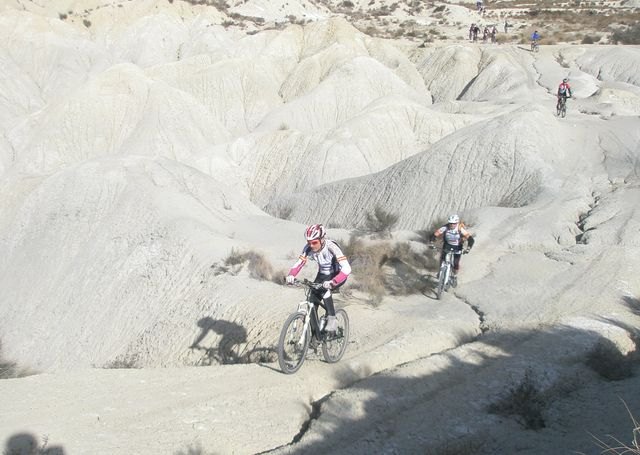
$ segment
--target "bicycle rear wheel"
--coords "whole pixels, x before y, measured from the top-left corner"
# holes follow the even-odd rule
[[[283,373],[288,374],[292,374],[299,370],[303,363],[309,346],[310,338],[309,330],[304,334],[305,313],[294,313],[288,317],[283,327],[279,338],[278,347],[278,359],[280,367]]]
[[[324,341],[322,344],[322,350],[325,361],[329,363],[334,363],[339,361],[342,357],[346,349],[349,337],[349,321],[348,316],[345,310],[340,309],[336,311],[337,322],[338,326],[336,332],[326,332]]]
[[[564,118],[565,118],[566,114],[566,104],[563,104],[561,107],[561,117]]]

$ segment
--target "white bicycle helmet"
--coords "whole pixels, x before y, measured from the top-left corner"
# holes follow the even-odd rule
[[[563,81],[563,83],[567,83],[568,82],[568,78],[564,78]]]
[[[453,214],[448,217],[447,223],[450,224],[455,224],[459,223],[460,219],[458,215],[457,214]]]
[[[321,240],[325,237],[326,233],[325,229],[322,224],[315,224],[307,227],[305,231],[305,237],[307,241],[319,239]]]

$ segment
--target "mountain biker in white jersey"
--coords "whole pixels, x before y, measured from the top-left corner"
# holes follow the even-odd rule
[[[351,267],[345,255],[335,241],[326,238],[326,231],[322,224],[315,224],[306,228],[305,233],[306,244],[296,263],[292,266],[286,279],[287,284],[293,284],[297,275],[309,259],[318,263],[318,273],[314,281],[316,283],[321,283],[326,291],[321,296],[324,302],[328,316],[326,330],[334,332],[337,328],[337,322],[331,290],[336,289],[343,285],[351,272]]]
[[[452,282],[457,285],[457,275],[459,268],[461,255],[463,251],[464,243],[467,240],[467,247],[466,252],[470,251],[475,242],[474,238],[465,228],[458,215],[455,214],[448,217],[447,224],[437,229],[433,234],[435,238],[443,236],[443,247],[440,262],[444,261],[447,249],[454,249],[454,258]]]

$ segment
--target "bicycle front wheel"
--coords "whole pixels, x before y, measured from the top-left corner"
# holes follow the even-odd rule
[[[444,292],[448,278],[447,267],[444,263],[440,268],[439,275],[439,279],[436,288],[436,296],[438,300],[440,300],[443,292]]]
[[[346,349],[349,337],[349,321],[348,316],[345,310],[341,309],[336,311],[337,325],[337,330],[334,332],[325,332],[325,339],[322,345],[323,356],[326,362],[331,363],[338,362],[342,357]]]
[[[563,105],[561,108],[561,117],[564,118],[565,118],[566,114],[566,105]]]
[[[279,338],[278,347],[278,359],[280,367],[283,373],[288,374],[292,374],[299,370],[303,363],[309,346],[310,338],[310,334],[308,328],[305,334],[304,326],[305,318],[305,313],[294,313],[288,317],[283,327]]]

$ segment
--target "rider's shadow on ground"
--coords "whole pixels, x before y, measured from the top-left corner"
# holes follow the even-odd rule
[[[208,317],[203,317],[196,323],[201,330],[189,349],[202,351],[203,355],[196,363],[206,366],[217,364],[256,363],[273,361],[276,351],[275,347],[261,347],[259,341],[255,343],[253,347],[249,349],[247,330],[241,325],[234,322]],[[215,338],[219,338],[218,343],[211,346],[211,342],[204,343],[205,339],[211,332]]]
[[[400,260],[394,259],[389,259],[383,264],[393,270],[387,276],[387,284],[390,294],[395,295],[406,295],[420,293],[428,297],[435,298],[435,290],[437,283],[430,274],[426,274]]]
[[[198,321],[197,325],[200,329],[200,333],[190,347],[192,349],[197,349],[203,351],[203,356],[198,363],[203,365],[240,363],[241,359],[239,352],[240,345],[247,342],[247,332],[244,327],[234,322],[223,320],[216,320],[210,317],[204,317]],[[221,336],[216,346],[202,346],[201,344],[210,332]]]

